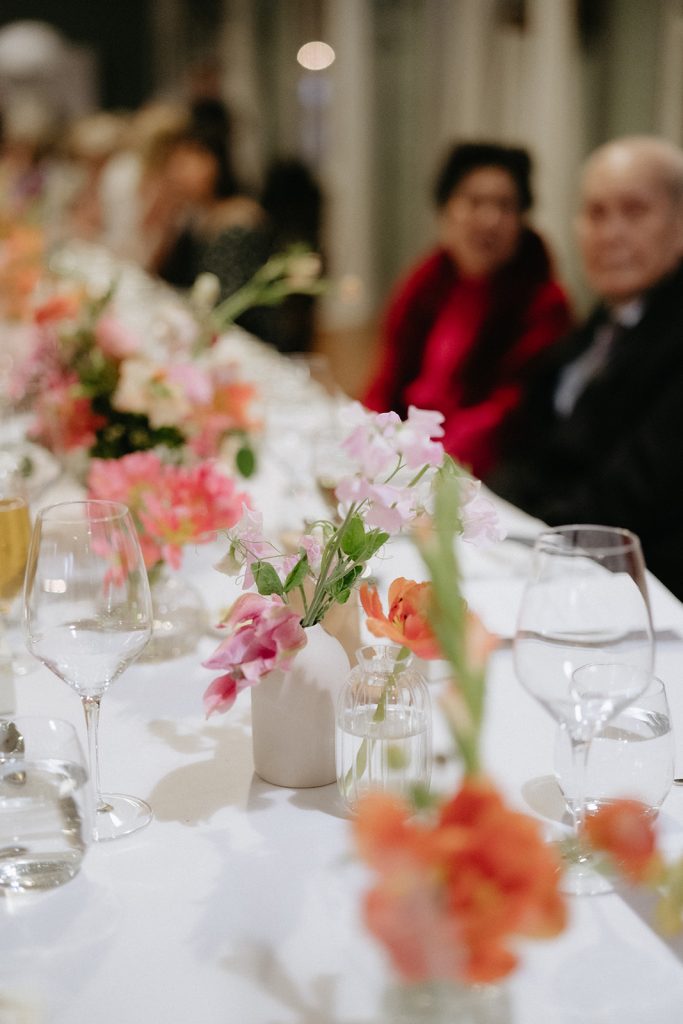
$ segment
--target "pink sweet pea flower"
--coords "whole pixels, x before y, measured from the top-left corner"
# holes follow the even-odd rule
[[[397,442],[405,463],[410,469],[419,470],[423,465],[440,466],[444,455],[443,444],[432,439],[443,436],[444,431],[441,425],[445,418],[439,411],[422,410],[410,405],[407,419],[398,432]]]
[[[397,456],[394,447],[380,434],[373,429],[372,424],[368,423],[355,428],[341,444],[343,451],[358,465],[360,473],[368,479],[374,479],[381,474],[391,471],[397,463]]]
[[[463,539],[476,546],[480,546],[501,541],[505,538],[506,532],[499,519],[495,507],[491,501],[480,495],[479,490],[479,481],[474,481],[478,485],[471,497],[465,500],[461,509],[463,532]]]
[[[239,693],[247,687],[255,685],[266,675],[276,669],[288,670],[292,665],[295,655],[307,642],[305,631],[300,623],[300,616],[275,595],[267,597],[256,594],[243,594],[235,603],[222,624],[229,632],[228,636],[202,665],[208,669],[227,669],[225,674],[214,680],[205,692],[204,703],[207,717],[217,711],[226,711],[231,707]]]

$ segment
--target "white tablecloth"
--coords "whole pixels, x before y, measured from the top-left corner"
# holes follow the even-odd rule
[[[206,636],[198,654],[162,664],[132,666],[104,697],[101,727],[103,787],[143,796],[154,808],[154,821],[146,830],[118,842],[90,847],[80,875],[57,891],[0,898],[0,1022],[54,1024],[227,1024],[380,1024],[388,1019],[383,1006],[394,980],[383,953],[361,926],[360,905],[368,875],[353,857],[350,826],[333,787],[295,791],[266,785],[253,774],[248,699],[243,696],[230,714],[204,721],[200,697],[211,675],[198,664],[217,642]],[[572,901],[570,929],[556,941],[524,945],[520,970],[510,979],[508,1024],[613,1024],[680,1024],[683,1004],[683,944],[666,944],[652,929],[642,909],[615,894]],[[484,750],[489,769],[512,801],[531,812],[554,814],[552,770],[554,728],[548,716],[521,690],[513,674],[508,645],[492,656]],[[16,705],[21,712],[63,716],[84,730],[78,697],[44,668],[15,681]],[[505,588],[521,571],[520,545],[505,541],[495,552],[466,552],[468,588],[486,615],[485,595]],[[679,728],[678,771],[683,773],[683,692],[680,642],[669,640],[659,644],[657,670],[667,683],[674,721]],[[670,851],[683,850],[683,789],[673,788],[660,816]],[[405,571],[420,579],[412,549],[400,541],[392,557],[377,564],[382,583]],[[210,584],[218,597],[223,579],[210,568],[210,552],[187,552],[186,572]],[[533,523],[507,509],[511,527]]]

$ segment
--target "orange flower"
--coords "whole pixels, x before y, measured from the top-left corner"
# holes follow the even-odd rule
[[[76,292],[54,294],[35,310],[34,317],[36,324],[41,325],[67,319],[74,319],[80,311],[83,301],[83,295]]]
[[[619,800],[602,806],[593,814],[587,816],[584,823],[584,834],[593,848],[608,854],[615,860],[628,878],[635,882],[646,880],[658,867],[660,860],[657,852],[653,818],[643,804],[634,800]]]
[[[424,823],[411,818],[409,805],[391,796],[374,794],[360,803],[354,827],[361,855],[377,872],[380,880],[366,898],[365,915],[367,926],[386,947],[398,971],[408,979],[453,978],[470,982],[490,982],[507,975],[516,965],[517,959],[509,946],[517,936],[543,938],[556,935],[566,924],[566,908],[558,889],[560,864],[553,849],[543,842],[538,822],[507,807],[490,782],[481,778],[468,778],[454,798],[443,805],[436,823]]]
[[[387,638],[406,647],[419,657],[427,659],[441,658],[442,654],[428,620],[429,605],[431,600],[431,583],[418,583],[401,577],[394,580],[389,589],[389,614],[385,615],[376,588],[370,588],[366,583],[360,587],[360,595],[362,606],[368,617],[366,621],[369,630],[374,636]]]

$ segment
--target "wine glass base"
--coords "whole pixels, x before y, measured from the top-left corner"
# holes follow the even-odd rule
[[[561,892],[566,895],[585,896],[605,895],[613,892],[614,888],[611,880],[604,874],[592,867],[590,860],[579,862],[565,862],[564,872],[559,887]]]
[[[152,810],[146,802],[135,797],[119,794],[101,794],[101,802],[96,811],[93,835],[96,842],[103,842],[117,839],[137,831],[147,826],[152,819]]]

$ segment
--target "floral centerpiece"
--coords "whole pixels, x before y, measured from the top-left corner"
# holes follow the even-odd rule
[[[92,459],[87,481],[89,498],[118,501],[128,506],[137,529],[152,592],[155,615],[155,633],[146,654],[147,658],[173,657],[193,650],[208,622],[201,595],[185,580],[180,581],[165,571],[167,567],[178,569],[182,563],[183,549],[190,544],[205,544],[215,539],[218,531],[233,527],[242,513],[246,495],[238,491],[234,481],[210,462],[187,466],[166,462],[154,451],[127,454],[116,461]]]
[[[335,488],[339,516],[333,521],[324,519],[311,524],[289,551],[281,550],[263,535],[260,515],[248,509],[239,524],[228,532],[229,550],[219,569],[243,577],[243,586],[253,592],[240,597],[221,622],[227,637],[203,665],[222,672],[208,687],[203,700],[208,715],[231,708],[242,689],[251,689],[253,737],[257,772],[272,782],[284,776],[258,767],[258,748],[277,745],[286,729],[285,721],[301,736],[298,745],[293,743],[282,759],[292,761],[300,747],[306,757],[312,742],[321,742],[321,771],[314,775],[302,772],[301,778],[318,778],[317,782],[281,783],[291,785],[322,785],[335,781],[334,714],[336,699],[348,673],[348,657],[338,662],[339,678],[331,671],[333,654],[329,651],[315,672],[307,667],[327,614],[337,605],[344,605],[358,586],[369,562],[395,533],[416,520],[429,502],[433,483],[438,474],[452,474],[466,500],[452,512],[464,537],[477,540],[498,527],[476,485],[442,451],[442,414],[410,408],[405,422],[395,413],[375,415],[356,403],[349,408],[349,432],[342,445],[350,470]],[[277,728],[273,726],[268,745],[260,740],[265,703],[271,713],[278,706]],[[320,719],[304,724],[305,716],[317,706],[321,709]],[[317,685],[323,677],[334,691],[321,696]],[[305,673],[298,687],[287,673]]]
[[[351,471],[335,487],[341,521],[319,520],[298,538],[294,553],[282,551],[263,534],[260,514],[248,508],[237,526],[228,532],[229,552],[217,568],[229,574],[241,575],[244,589],[255,587],[258,595],[238,599],[222,623],[228,635],[205,665],[225,672],[210,685],[204,698],[208,714],[229,709],[240,690],[253,685],[275,667],[284,667],[306,642],[305,629],[321,622],[334,604],[344,604],[360,581],[369,560],[396,534],[425,510],[436,474],[446,472],[457,478],[458,493],[465,495],[457,518],[457,530],[475,543],[501,534],[491,504],[479,495],[479,487],[445,455],[440,441],[442,414],[410,408],[405,422],[396,413],[372,414],[355,402],[348,412],[352,428],[342,444]],[[260,648],[259,637],[267,638],[269,654],[263,663],[257,656],[253,665],[244,655]],[[287,643],[278,648],[279,633],[274,624],[286,625]]]
[[[143,354],[141,342],[124,326],[112,308],[113,291],[95,298],[81,286],[57,291],[35,309],[31,349],[14,376],[13,393],[16,401],[31,400],[34,417],[31,437],[58,454],[80,452],[90,457],[111,459],[161,446],[201,457],[216,456],[227,437],[238,437],[243,454],[237,456],[237,465],[247,473],[253,466],[248,437],[258,424],[252,408],[257,389],[243,380],[236,366],[201,364],[189,356],[159,361]]]
[[[422,518],[414,533],[432,582],[396,581],[387,615],[371,590],[363,595],[371,630],[446,659],[453,675],[441,702],[463,770],[463,780],[454,796],[415,791],[413,801],[384,793],[370,794],[361,802],[353,825],[358,850],[375,874],[375,883],[365,898],[364,915],[367,926],[386,949],[395,969],[405,982],[426,984],[419,997],[429,1003],[430,996],[454,982],[453,993],[467,991],[469,986],[499,981],[517,965],[516,943],[522,937],[546,938],[560,933],[568,915],[559,889],[560,861],[558,853],[544,842],[539,822],[507,806],[481,764],[480,736],[485,704],[484,682],[488,658],[496,643],[461,599],[454,545],[453,506],[459,502],[456,480],[438,480],[433,519]]]

